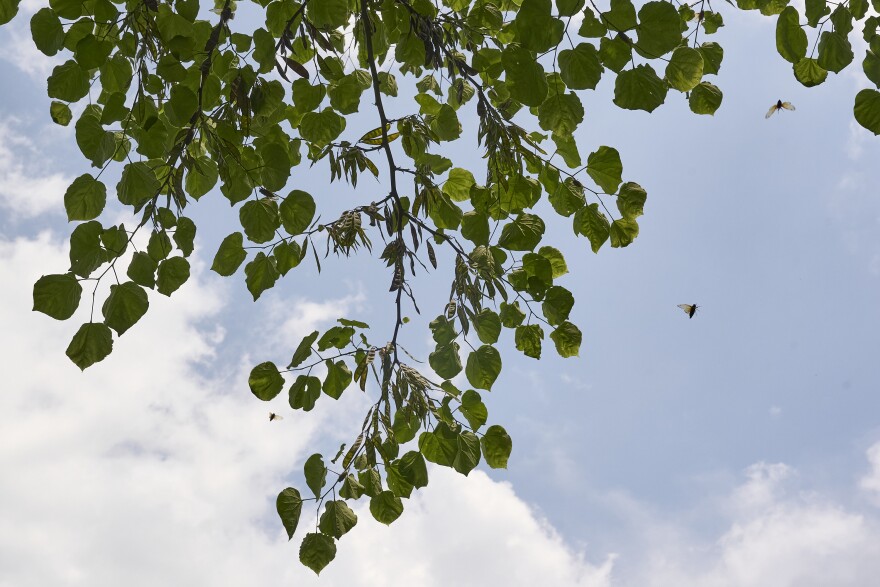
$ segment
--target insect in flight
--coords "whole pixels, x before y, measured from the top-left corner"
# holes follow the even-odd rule
[[[269,416],[269,420],[270,422],[276,420],[281,420],[284,418],[281,416],[270,412]]]
[[[782,100],[778,100],[769,110],[765,116],[765,118],[769,118],[777,111],[784,109],[794,111],[796,107],[789,102],[783,102]]]
[[[688,317],[692,319],[699,306],[696,304],[679,304],[678,307],[682,309],[688,316]]]

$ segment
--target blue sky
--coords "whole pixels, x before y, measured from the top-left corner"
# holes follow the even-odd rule
[[[271,357],[282,361],[304,334],[341,316],[366,317],[378,331],[391,303],[379,262],[325,263],[323,277],[303,266],[253,305],[240,274],[228,281],[206,271],[217,245],[236,222],[219,193],[204,198],[192,212],[201,222],[195,276],[171,301],[153,295],[148,317],[119,341],[111,358],[82,375],[62,354],[75,326],[31,313],[30,286],[38,276],[67,268],[62,192],[89,165],[76,150],[71,130],[50,125],[45,87],[47,62],[19,43],[28,34],[26,17],[0,31],[0,277],[2,281],[0,364],[6,376],[0,407],[0,466],[6,472],[0,486],[0,587],[34,585],[275,584],[460,585],[708,586],[869,585],[880,570],[880,364],[880,201],[876,196],[880,142],[852,122],[851,104],[862,81],[857,67],[812,90],[801,88],[775,50],[773,19],[725,10],[726,25],[716,36],[726,50],[718,82],[726,97],[715,117],[692,116],[683,97],[671,91],[667,104],[651,115],[619,110],[611,104],[611,77],[585,97],[586,121],[577,133],[584,153],[606,143],[622,152],[625,179],[640,182],[649,193],[640,236],[632,247],[593,254],[563,220],[551,222],[545,241],[564,250],[571,272],[563,282],[577,297],[573,318],[586,335],[580,359],[561,360],[550,352],[538,363],[507,348],[504,371],[487,400],[491,421],[504,424],[515,440],[509,471],[476,471],[468,478],[435,470],[428,487],[389,530],[360,509],[358,527],[341,542],[338,559],[317,579],[297,562],[296,544],[287,544],[272,508],[276,491],[299,480],[300,463],[314,450],[333,451],[360,419],[366,399],[352,393],[307,415],[293,414],[281,396],[268,407],[252,397],[244,383],[251,365]],[[318,184],[311,173],[298,181],[335,210],[355,200],[345,186]],[[423,308],[442,308],[446,277],[422,280]],[[408,349],[427,355],[429,334],[416,322],[407,329]],[[764,120],[764,112],[780,97],[798,108]],[[695,302],[703,307],[691,321],[675,305]],[[286,420],[269,426],[268,409],[284,414]]]

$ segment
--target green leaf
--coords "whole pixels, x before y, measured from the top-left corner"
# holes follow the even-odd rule
[[[69,20],[73,20],[77,19],[84,14],[84,2],[81,0],[50,0],[49,5],[60,17]],[[18,4],[13,0],[13,4]]]
[[[325,486],[328,469],[324,464],[323,457],[320,453],[315,453],[308,458],[304,464],[304,474],[307,486],[311,489],[315,497],[320,497],[322,488]]]
[[[113,342],[111,330],[106,325],[98,323],[85,323],[79,329],[66,350],[66,354],[74,364],[83,370],[107,357],[112,351]]]
[[[454,109],[446,103],[440,107],[438,112],[430,123],[430,127],[441,141],[454,141],[460,137],[462,128],[461,124]]]
[[[326,91],[323,85],[312,86],[306,79],[296,79],[292,85],[292,94],[293,102],[298,110],[304,114],[312,111],[319,107],[325,96]]]
[[[107,255],[102,246],[100,238],[104,229],[98,221],[89,221],[77,226],[71,234],[69,258],[71,263],[70,271],[81,277],[88,277],[96,269],[107,261]]]
[[[269,401],[275,398],[283,388],[284,380],[277,367],[273,362],[268,361],[255,366],[250,373],[248,383],[251,391],[255,396],[263,401]]]
[[[161,186],[154,172],[147,162],[134,162],[126,165],[123,170],[120,181],[117,185],[117,197],[122,204],[136,206],[157,195]]]
[[[186,217],[181,216],[178,220],[173,239],[184,256],[189,256],[194,251],[194,241],[196,233],[196,226],[192,220]]]
[[[462,365],[459,355],[459,344],[452,342],[447,344],[438,346],[429,356],[429,363],[431,367],[438,375],[444,379],[451,379],[460,373],[462,369]]]
[[[491,390],[490,389],[500,373],[502,366],[501,356],[494,347],[487,345],[483,345],[469,355],[465,370],[467,378],[471,385],[479,389]]]
[[[831,32],[825,31],[821,35],[818,47],[818,65],[823,69],[837,73],[841,71],[852,62],[854,55],[847,36],[838,32]]]
[[[657,76],[651,65],[642,64],[630,70],[620,72],[616,78],[613,102],[620,108],[632,110],[642,110],[651,112],[661,105],[665,100],[667,92],[667,84]]]
[[[817,26],[822,16],[830,13],[830,9],[827,5],[826,0],[806,0],[805,5],[805,14],[809,26],[813,27]]]
[[[622,169],[622,164],[617,150],[613,148],[605,146],[601,146],[598,150],[590,154],[588,158],[587,173],[604,192],[611,194],[615,193],[621,181]]]
[[[278,496],[276,502],[276,508],[279,515],[290,540],[295,532],[301,515],[303,501],[298,490],[288,487],[281,491]]]
[[[416,488],[426,487],[428,483],[428,474],[425,460],[421,453],[414,451],[409,451],[400,458],[398,468],[403,478]]]
[[[127,276],[136,283],[142,286],[152,288],[155,286],[155,274],[157,270],[157,263],[147,253],[141,252],[135,252],[133,255],[127,271]]]
[[[195,92],[184,85],[180,84],[173,84],[170,93],[170,99],[164,104],[164,112],[168,118],[169,122],[176,127],[182,127],[189,124],[199,106],[198,97]]]
[[[461,221],[461,232],[463,237],[477,245],[488,245],[490,233],[488,218],[484,213],[472,210],[463,214]]]
[[[328,91],[331,106],[342,114],[351,114],[358,111],[361,96],[363,89],[356,75],[350,74],[337,81],[330,84]]]
[[[332,500],[325,503],[325,512],[320,516],[319,527],[321,533],[338,539],[345,534],[355,526],[357,522],[357,516],[345,502],[340,500]]]
[[[353,475],[349,474],[346,477],[339,492],[340,497],[347,499],[359,499],[364,493],[364,488]]]
[[[300,546],[299,557],[301,563],[318,574],[336,557],[336,546],[334,540],[330,537],[323,534],[315,533],[308,533],[304,538]],[[315,4],[320,6],[323,2],[316,2]]]
[[[806,56],[806,52],[808,45],[808,41],[806,33],[800,25],[799,14],[796,8],[788,5],[780,14],[777,21],[776,36],[776,42],[777,50],[784,59],[794,64],[797,63]]]
[[[133,74],[132,68],[130,62],[121,54],[117,53],[102,66],[100,75],[102,88],[105,92],[112,93],[118,92],[124,95],[128,90],[131,85]]]
[[[299,128],[301,137],[320,146],[325,146],[336,139],[343,131],[346,125],[346,119],[339,115],[330,108],[326,108],[318,113],[312,112],[306,113],[303,117]]]
[[[321,383],[319,379],[313,376],[299,375],[289,390],[289,403],[292,409],[301,409],[304,411],[309,411],[314,408],[315,404],[321,393]]]
[[[85,70],[93,70],[102,66],[107,60],[114,47],[114,43],[108,40],[100,39],[92,34],[88,34],[78,41],[75,48],[75,58],[80,65]]]
[[[560,286],[552,286],[547,291],[542,306],[543,312],[548,321],[552,325],[558,325],[567,319],[574,304],[574,297],[568,290]]]
[[[385,490],[370,499],[370,512],[377,521],[384,524],[389,525],[397,519],[403,513],[403,507],[401,499],[390,491]]]
[[[576,235],[586,236],[590,241],[593,252],[597,253],[606,240],[609,238],[610,230],[610,226],[608,220],[602,212],[600,212],[598,204],[594,203],[579,209],[575,214],[573,220],[574,231]]]
[[[153,231],[148,242],[147,251],[151,258],[157,262],[158,262],[167,257],[172,251],[171,241],[164,229]]]
[[[600,61],[598,52],[593,44],[587,43],[580,43],[573,49],[568,49],[560,51],[558,58],[561,77],[568,88],[575,89],[595,89],[601,78],[603,67]]]
[[[458,447],[452,465],[455,470],[464,475],[466,475],[478,465],[481,455],[479,438],[470,431],[464,430],[458,436],[456,440]]]
[[[602,63],[612,71],[619,72],[632,60],[632,50],[631,45],[618,36],[612,39],[603,37],[600,41],[599,57]]]
[[[318,342],[318,350],[323,351],[332,347],[342,349],[350,343],[355,331],[353,327],[335,326],[327,330]]]
[[[242,206],[239,213],[240,222],[248,238],[255,243],[265,243],[275,238],[275,232],[281,225],[278,205],[273,198],[261,198],[261,199],[249,201]]]
[[[583,15],[583,19],[577,34],[583,37],[589,37],[596,38],[603,37],[607,31],[605,24],[598,18],[596,16],[590,8],[585,8]]]
[[[617,203],[618,209],[624,218],[634,220],[643,214],[645,204],[647,196],[646,192],[639,184],[632,182],[627,182],[622,185],[618,194]]]
[[[505,225],[499,238],[498,242],[498,246],[513,251],[532,251],[539,243],[543,235],[545,228],[544,221],[538,216],[524,213],[519,215],[514,221]]]
[[[527,106],[541,106],[548,92],[548,87],[543,68],[533,56],[531,51],[521,46],[513,44],[505,48],[502,54],[502,61],[506,74],[506,83],[512,98]]]
[[[544,246],[539,249],[538,254],[540,255],[549,261],[551,265],[552,277],[554,279],[558,278],[568,273],[567,265],[561,252],[556,248],[548,246]]]
[[[273,249],[273,254],[277,268],[281,275],[286,275],[289,270],[298,266],[302,259],[302,250],[298,244],[292,240],[279,243]]]
[[[716,86],[707,82],[702,82],[692,90],[689,99],[689,106],[693,113],[700,114],[704,114],[713,115],[720,106],[723,98],[721,90]]]
[[[584,118],[584,110],[580,99],[574,94],[568,94],[550,95],[538,109],[538,117],[541,128],[560,135],[572,134]]]
[[[258,299],[264,291],[274,286],[275,283],[279,277],[279,273],[271,257],[266,256],[263,252],[259,252],[250,263],[245,266],[246,284],[253,297],[254,301]]]
[[[714,34],[720,28],[724,26],[722,14],[715,12],[705,12],[702,24],[706,34]],[[789,0],[783,0],[787,2]]]
[[[334,399],[338,399],[346,388],[350,385],[352,378],[351,371],[344,361],[340,360],[335,363],[328,359],[325,363],[327,367],[327,374],[323,386],[323,392]]]
[[[463,214],[460,208],[453,203],[449,197],[436,188],[432,188],[424,192],[427,196],[427,202],[426,207],[429,216],[438,228],[454,230],[458,229]]]
[[[217,164],[213,161],[205,157],[200,157],[195,160],[194,165],[188,170],[185,180],[185,191],[192,197],[197,200],[209,192],[217,183],[219,176]]]
[[[71,317],[80,303],[82,288],[73,274],[67,273],[62,275],[49,275],[43,276],[34,284],[33,293],[33,311],[38,311],[58,320],[65,320]]]
[[[629,0],[610,0],[610,11],[602,13],[603,20],[608,23],[609,27],[617,31],[625,31],[636,27],[636,12],[633,3]]]
[[[613,221],[610,228],[610,234],[611,246],[615,248],[625,247],[632,243],[637,236],[639,231],[638,224],[633,220],[622,218]]]
[[[671,87],[683,92],[691,91],[700,81],[702,77],[704,68],[703,57],[700,51],[687,47],[679,47],[673,53],[669,63],[666,69],[665,76]]]
[[[243,247],[243,235],[239,232],[235,232],[224,238],[214,258],[211,269],[222,276],[230,276],[237,271],[238,268],[245,259],[247,254]]]
[[[105,131],[98,118],[93,114],[91,110],[87,109],[76,123],[75,128],[76,142],[84,156],[89,159],[94,167],[100,167],[113,156],[116,147],[113,133]]]
[[[723,48],[715,42],[703,43],[698,49],[703,59],[703,75],[719,73],[724,53]]]
[[[488,411],[479,394],[473,390],[468,390],[462,393],[460,410],[467,420],[473,430],[477,430],[484,425],[488,417]]]
[[[877,86],[880,87],[880,59],[872,52],[868,50],[863,61],[863,70],[867,78]]]
[[[314,330],[312,333],[303,338],[293,354],[292,358],[287,368],[290,369],[297,367],[309,357],[312,353],[312,346],[318,338],[319,332]]]
[[[133,325],[147,312],[149,305],[147,294],[140,286],[133,282],[126,282],[119,285],[111,285],[109,295],[102,308],[105,324],[114,330],[120,336]]]
[[[634,46],[637,52],[644,57],[657,58],[676,48],[681,40],[681,21],[678,13],[673,3],[662,1],[652,1],[642,6],[638,13],[639,23],[637,28],[638,40]]]
[[[501,329],[501,322],[497,313],[487,308],[484,308],[472,316],[472,321],[480,341],[488,345],[497,342]]]
[[[856,95],[854,107],[854,114],[858,123],[876,135],[880,134],[880,92],[873,89],[863,89]]]
[[[504,428],[498,425],[494,425],[489,427],[480,442],[484,458],[489,466],[496,469],[501,468],[507,468],[508,460],[512,450],[512,440]]]
[[[561,357],[566,358],[579,355],[579,350],[582,339],[582,334],[578,328],[573,324],[569,322],[565,322],[560,325],[551,333],[550,338],[554,342],[557,352]]]
[[[49,56],[53,56],[59,52],[63,47],[65,34],[60,20],[54,11],[49,8],[44,7],[35,13],[31,19],[30,23],[31,31],[35,46],[43,53]]]
[[[0,3],[0,25],[8,23],[16,16],[20,2],[20,0],[3,0]]]
[[[291,162],[286,149],[277,143],[271,142],[259,149],[259,153],[262,166],[260,172],[260,177],[265,188],[271,191],[277,191],[283,189],[287,182],[290,175],[291,167]]]
[[[458,168],[454,168],[449,171],[447,180],[443,185],[442,191],[451,199],[456,202],[466,201],[470,199],[470,188],[475,185],[475,179],[472,173],[466,169]]]
[[[109,258],[118,258],[126,251],[128,244],[129,236],[125,229],[123,223],[118,226],[112,226],[103,231],[100,238],[103,245],[106,250]]]
[[[507,328],[514,328],[523,322],[525,318],[525,313],[520,309],[519,302],[517,301],[511,304],[502,301],[500,308],[500,319],[503,326]]]
[[[530,358],[540,359],[541,351],[541,344],[544,334],[540,326],[536,325],[522,325],[517,327],[515,331],[515,340],[516,348]]]
[[[158,266],[157,277],[157,290],[164,295],[169,296],[186,282],[190,276],[190,264],[184,257],[172,257],[162,261]]]
[[[314,200],[311,195],[306,192],[299,190],[293,190],[288,195],[281,203],[279,209],[281,221],[285,230],[291,235],[298,235],[305,231],[311,224],[316,210],[316,206]]]
[[[583,187],[581,184],[572,178],[566,178],[565,181],[559,183],[554,190],[549,196],[549,200],[555,211],[562,216],[570,216],[585,205],[585,199]]]
[[[94,178],[91,174],[84,174],[75,179],[64,194],[64,203],[69,221],[80,220],[92,220],[101,214],[106,202],[106,188],[103,183]]]
[[[306,13],[310,22],[316,27],[320,29],[333,29],[345,26],[348,23],[350,15],[349,2],[346,0],[321,0],[323,1],[308,4]]]
[[[63,64],[56,66],[48,80],[48,97],[68,102],[77,102],[88,94],[90,78],[88,72],[82,69],[79,64],[71,60],[69,60]]]
[[[378,495],[382,490],[382,486],[381,479],[378,473],[373,467],[365,471],[361,471],[358,475],[359,483],[363,489],[363,493],[371,497]]]
[[[557,43],[555,32],[555,24],[556,20],[551,17],[551,0],[523,0],[514,22],[518,38],[525,47],[533,51],[540,52],[546,51]]]
[[[50,106],[50,115],[53,121],[54,122],[62,126],[67,126],[72,119],[72,113],[70,109],[66,104],[57,101],[53,101]]]

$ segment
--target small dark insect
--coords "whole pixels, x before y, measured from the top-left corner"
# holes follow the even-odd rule
[[[270,412],[269,416],[269,420],[270,422],[276,420],[281,420],[284,418],[281,416]]]
[[[682,309],[688,316],[689,318],[693,318],[694,315],[698,308],[698,304],[679,304],[678,307]]]
[[[777,111],[784,109],[794,111],[795,107],[789,102],[783,102],[782,100],[778,100],[769,110],[765,116],[765,118],[769,118]]]

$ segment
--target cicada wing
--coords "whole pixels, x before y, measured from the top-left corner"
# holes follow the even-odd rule
[[[693,305],[689,304],[679,304],[678,307],[682,309],[686,314],[690,314],[693,308]]]
[[[774,104],[768,111],[765,116],[765,120],[771,117],[778,109],[776,105]]]
[[[794,105],[789,102],[783,102],[781,107],[791,111],[795,111],[796,109]]]

